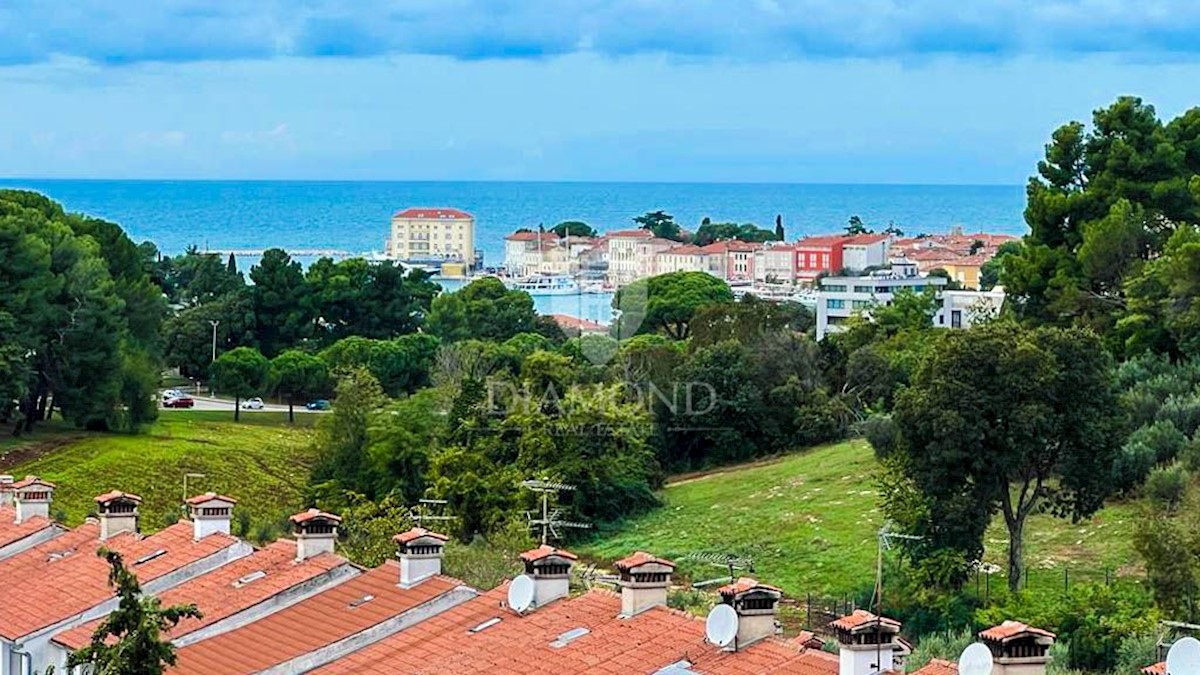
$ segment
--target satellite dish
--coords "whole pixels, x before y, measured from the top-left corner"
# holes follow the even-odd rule
[[[992,675],[994,662],[991,651],[985,644],[977,642],[968,646],[962,653],[958,662],[958,675]]]
[[[706,637],[709,642],[723,648],[733,643],[737,633],[739,620],[736,612],[729,604],[718,604],[707,615],[705,627]]]
[[[534,590],[534,581],[528,576],[523,574],[514,578],[508,589],[507,597],[508,605],[519,614],[525,612],[533,604]]]
[[[1194,673],[1200,673],[1200,641],[1192,637],[1185,637],[1176,641],[1168,652],[1166,660],[1166,675],[1190,675]]]

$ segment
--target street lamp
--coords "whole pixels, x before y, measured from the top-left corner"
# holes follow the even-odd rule
[[[213,330],[212,335],[212,362],[213,360],[215,363],[216,353],[217,328],[220,323],[220,320],[209,320],[210,326],[211,324]]]

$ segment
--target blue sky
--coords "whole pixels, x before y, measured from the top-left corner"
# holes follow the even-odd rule
[[[117,2],[106,0],[6,0],[0,7],[0,95],[8,104],[0,106],[0,176],[45,177],[649,180],[938,183],[1023,183],[1053,128],[1127,93],[1141,95],[1168,117],[1200,102],[1200,4],[1184,0],[964,1],[902,0],[264,0]]]

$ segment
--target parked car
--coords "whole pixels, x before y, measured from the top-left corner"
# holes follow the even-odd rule
[[[164,408],[190,408],[194,407],[195,403],[191,397],[185,395],[165,399],[162,404]]]
[[[258,397],[253,397],[242,402],[240,406],[244,409],[255,410],[262,410],[264,407],[264,403],[262,399]]]
[[[171,399],[185,397],[185,393],[178,389],[168,389],[163,391],[160,398],[164,401]]]
[[[330,410],[330,401],[323,399],[316,399],[318,400],[309,401],[305,406],[308,410]]]

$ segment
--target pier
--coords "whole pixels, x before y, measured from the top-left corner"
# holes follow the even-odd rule
[[[332,249],[295,249],[283,248],[291,257],[311,257],[315,258],[326,257],[334,259],[345,259],[359,255],[346,250]],[[207,249],[206,253],[218,255],[224,257],[231,255],[235,257],[261,257],[267,249]]]

